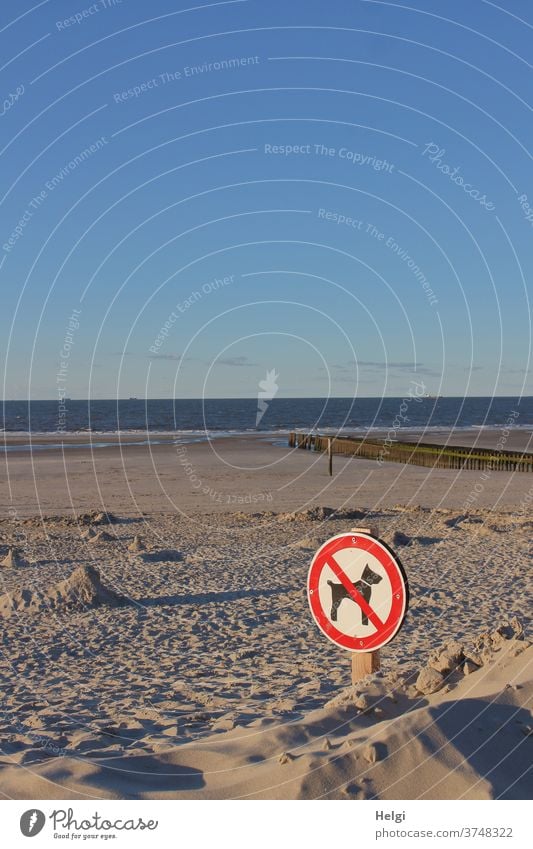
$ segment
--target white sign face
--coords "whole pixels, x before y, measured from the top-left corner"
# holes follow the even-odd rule
[[[359,591],[363,591],[363,597],[368,594],[372,609],[382,622],[386,621],[390,613],[392,605],[392,588],[384,568],[378,559],[373,554],[353,548],[339,550],[332,558],[352,583],[359,585]],[[377,628],[341,584],[342,589],[335,589],[341,583],[330,565],[324,565],[319,582],[319,598],[326,615],[339,630],[351,636],[367,637],[377,632]],[[363,575],[373,583],[364,582]]]

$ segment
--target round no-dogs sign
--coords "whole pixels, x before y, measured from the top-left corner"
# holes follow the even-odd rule
[[[386,545],[369,534],[360,532],[338,534],[328,540],[315,554],[308,573],[307,589],[309,605],[315,622],[326,637],[336,644],[353,652],[369,652],[377,650],[393,639],[402,625],[408,605],[408,585],[406,576],[400,561]]]

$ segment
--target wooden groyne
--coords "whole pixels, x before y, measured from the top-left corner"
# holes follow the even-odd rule
[[[396,441],[392,443],[377,439],[331,436],[290,432],[288,446],[320,452],[328,452],[328,442],[331,441],[331,453],[376,460],[380,462],[388,461],[436,468],[504,471],[533,472],[533,454],[475,447],[447,446],[429,443],[403,442]]]

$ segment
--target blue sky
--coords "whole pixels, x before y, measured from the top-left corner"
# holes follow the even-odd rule
[[[414,377],[422,380],[431,394],[532,395],[529,300],[533,267],[533,193],[531,153],[531,10],[522,2],[421,2],[411,6],[393,2],[258,2],[194,3],[121,1],[22,3],[2,5],[1,244],[3,394],[5,398],[56,398],[61,367],[63,391],[71,398],[254,396],[267,370],[277,370],[280,396],[403,395]]]

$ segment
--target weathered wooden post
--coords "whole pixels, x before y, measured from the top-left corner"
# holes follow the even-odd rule
[[[351,677],[352,685],[354,685],[367,675],[380,670],[380,654],[379,649],[374,651],[363,653],[352,652],[351,657]],[[350,532],[357,533],[365,533],[377,538],[379,535],[378,526],[373,526],[370,528],[353,528]]]
[[[377,650],[373,652],[363,653],[352,653],[351,668],[351,677],[352,685],[356,684],[367,675],[375,672],[380,669],[380,652]]]
[[[332,439],[328,438],[327,448],[328,454],[328,462],[329,476],[332,476]]]

